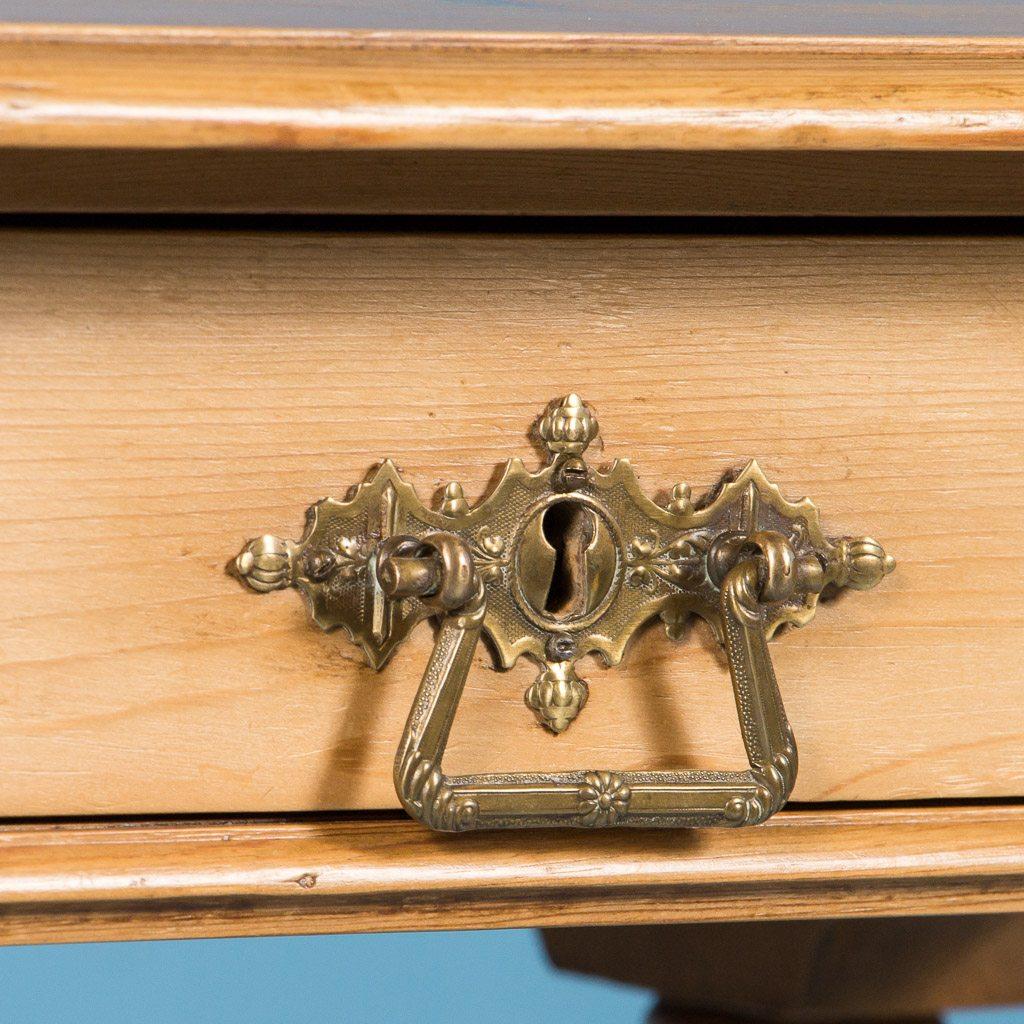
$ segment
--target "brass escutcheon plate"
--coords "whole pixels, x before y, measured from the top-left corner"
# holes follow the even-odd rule
[[[593,411],[575,393],[550,404],[537,427],[550,461],[534,473],[512,458],[489,495],[471,507],[457,482],[447,485],[437,511],[425,506],[388,460],[343,500],[323,498],[308,509],[304,534],[298,542],[267,535],[251,540],[233,562],[236,575],[259,592],[294,586],[304,596],[315,624],[326,630],[344,628],[374,668],[382,667],[418,622],[439,612],[429,593],[388,594],[380,566],[399,538],[423,540],[418,574],[439,573],[431,538],[444,537],[464,555],[480,594],[445,617],[396,761],[396,786],[407,809],[430,825],[444,829],[549,825],[669,825],[746,824],[762,820],[784,803],[796,778],[796,752],[765,644],[782,624],[804,625],[813,617],[821,591],[828,586],[867,589],[893,569],[894,561],[871,538],[828,539],[810,500],[787,501],[753,460],[695,504],[685,483],[676,485],[664,505],[646,497],[628,460],[618,459],[605,471],[588,466],[583,456],[599,430]],[[556,734],[566,730],[588,702],[588,685],[575,671],[576,660],[591,652],[613,667],[642,623],[660,615],[670,638],[677,639],[691,614],[705,618],[727,650],[750,769],[738,772],[617,772],[601,770],[545,775],[445,777],[439,765],[478,636],[487,633],[501,668],[509,668],[524,654],[538,665],[539,674],[524,699],[542,726]]]

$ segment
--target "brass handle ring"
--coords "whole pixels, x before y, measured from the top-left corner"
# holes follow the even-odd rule
[[[606,826],[665,827],[754,824],[762,821],[786,803],[798,771],[795,741],[784,710],[767,645],[764,601],[791,598],[802,587],[820,587],[825,573],[814,555],[797,556],[783,535],[766,530],[743,538],[726,537],[708,553],[717,573],[725,572],[720,591],[721,624],[749,767],[747,772],[618,772],[605,770],[559,773],[449,777],[443,774],[442,757],[486,615],[486,590],[472,567],[472,554],[466,544],[450,534],[392,539],[379,561],[378,575],[393,600],[417,595],[446,610],[395,759],[394,780],[399,797],[409,814],[436,830],[561,826]],[[445,571],[439,564],[470,567],[474,583],[462,579],[463,604],[453,606],[445,596]],[[419,558],[408,558],[408,552],[419,546]],[[391,560],[404,554],[403,564],[397,568]]]

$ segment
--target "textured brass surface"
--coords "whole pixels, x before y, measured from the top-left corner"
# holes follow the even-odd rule
[[[325,629],[343,627],[378,669],[420,620],[443,613],[435,648],[425,671],[396,759],[395,783],[404,807],[431,827],[451,831],[480,827],[741,825],[762,821],[785,803],[796,779],[797,755],[766,644],[780,625],[808,623],[825,586],[868,589],[894,568],[894,562],[871,537],[827,539],[811,501],[788,502],[753,461],[694,504],[687,484],[677,484],[664,507],[645,496],[628,461],[619,459],[605,472],[587,466],[583,456],[599,430],[596,417],[577,395],[552,402],[537,426],[550,462],[536,473],[512,459],[490,494],[471,508],[457,482],[446,486],[439,511],[426,508],[388,460],[344,501],[325,498],[308,509],[306,531],[298,543],[266,535],[249,542],[233,563],[238,576],[260,593],[293,585],[304,595],[315,623]],[[726,648],[749,767],[744,771],[616,772],[608,771],[444,777],[441,758],[480,634],[487,632],[502,668],[526,655],[541,667],[524,700],[542,726],[557,734],[565,730],[585,706],[589,687],[574,671],[577,658],[596,652],[609,667],[621,659],[628,641],[642,623],[659,614],[675,640],[691,613],[706,619]]]

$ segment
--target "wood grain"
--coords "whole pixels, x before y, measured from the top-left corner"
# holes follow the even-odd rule
[[[1024,147],[1024,116],[1018,101],[1024,87],[1024,43],[1019,39],[918,40],[645,36],[385,33],[27,26],[0,28],[0,147],[351,149],[824,150],[1018,150]]]
[[[431,641],[425,626],[378,676],[344,639],[311,629],[297,594],[253,595],[223,571],[245,539],[266,531],[298,536],[306,504],[325,494],[342,495],[380,457],[391,454],[423,496],[457,478],[474,499],[506,458],[533,456],[527,429],[549,398],[576,388],[597,406],[605,445],[595,458],[631,457],[651,494],[685,478],[699,492],[754,455],[789,496],[813,495],[831,533],[874,533],[898,559],[898,571],[876,590],[826,603],[810,627],[780,636],[772,652],[802,756],[796,798],[808,801],[1024,795],[1020,511],[1024,498],[1024,349],[1021,345],[1023,238],[1003,235],[701,234],[51,230],[7,229],[0,244],[0,411],[0,652],[0,812],[3,816],[265,811],[395,806],[390,762]],[[535,725],[521,698],[535,672],[525,663],[499,674],[481,654],[448,749],[451,770],[739,766],[743,758],[724,661],[706,629],[696,625],[689,641],[673,645],[655,628],[640,636],[619,669],[580,666],[591,682],[590,704],[566,735],[555,739]]]
[[[439,835],[407,820],[82,824],[5,826],[0,832],[0,943],[25,943],[265,934],[512,927],[998,912],[1024,911],[1024,808],[963,806],[913,810],[783,811],[759,829],[636,833],[552,831],[530,833]]]

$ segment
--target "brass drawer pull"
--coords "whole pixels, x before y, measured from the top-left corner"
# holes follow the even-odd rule
[[[439,511],[428,510],[387,461],[344,502],[325,498],[308,509],[305,535],[298,543],[264,535],[248,543],[233,564],[240,578],[259,592],[294,586],[304,595],[316,624],[328,630],[342,625],[378,669],[421,619],[440,614],[440,628],[397,753],[394,778],[398,794],[409,813],[434,829],[594,826],[666,827],[755,824],[782,807],[794,786],[798,758],[770,659],[768,640],[781,625],[808,623],[825,586],[868,589],[895,567],[878,543],[867,537],[827,540],[816,509],[807,499],[789,503],[753,461],[694,506],[685,485],[677,485],[664,507],[647,499],[626,459],[603,471],[587,467],[582,455],[598,432],[594,414],[575,394],[551,404],[538,428],[551,461],[533,474],[517,458],[508,462],[500,481],[481,503],[470,508],[457,484],[448,484]],[[587,702],[590,687],[574,672],[576,659],[596,651],[610,667],[620,661],[629,639],[643,622],[659,614],[674,639],[691,613],[707,620],[725,647],[749,766],[745,771],[582,771],[448,777],[442,771],[443,754],[479,637],[486,630],[504,668],[526,654],[541,670],[524,698],[542,725],[554,733],[565,731]]]

